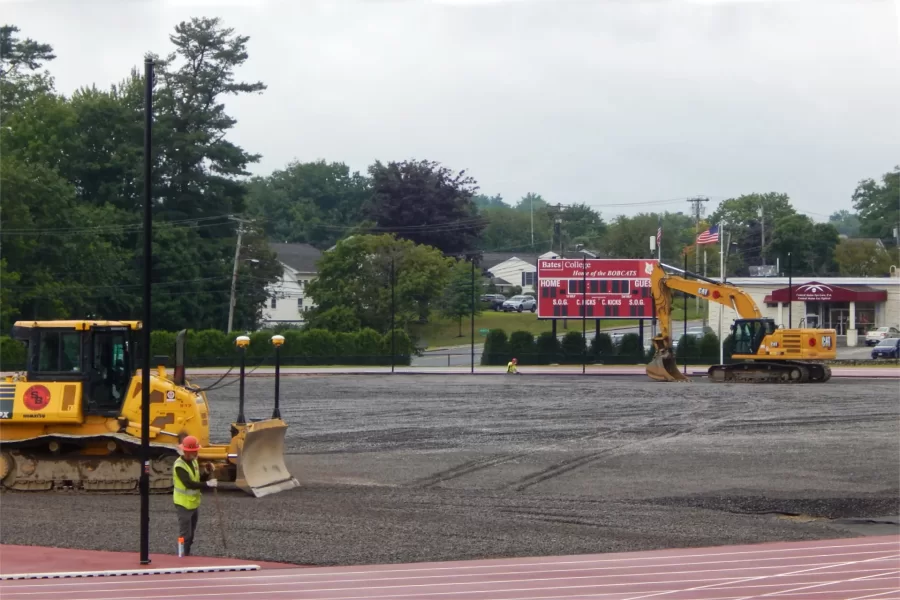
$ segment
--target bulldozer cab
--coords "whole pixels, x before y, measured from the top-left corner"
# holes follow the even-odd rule
[[[26,344],[27,350],[26,376],[29,381],[66,382],[81,382],[84,415],[118,416],[136,364],[135,332],[129,323],[57,322],[34,322],[23,325],[17,323],[13,330],[13,336]]]
[[[759,347],[765,337],[775,332],[776,326],[773,319],[736,319],[731,327],[734,344],[734,354],[749,355],[756,354]]]

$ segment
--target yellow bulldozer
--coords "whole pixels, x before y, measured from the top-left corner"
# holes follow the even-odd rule
[[[702,298],[732,308],[739,316],[730,327],[735,347],[731,357],[736,363],[711,366],[708,370],[708,380],[718,382],[820,383],[830,380],[831,370],[823,361],[836,358],[836,330],[815,328],[787,329],[777,326],[772,318],[764,318],[751,296],[736,286],[691,274],[696,280],[684,276],[670,275],[663,267],[676,271],[682,271],[666,265],[656,264],[651,275],[651,290],[659,323],[659,331],[653,341],[655,353],[646,370],[649,377],[659,381],[683,381],[688,378],[680,372],[677,365],[671,339],[673,295],[675,291]]]
[[[21,321],[14,324],[12,336],[27,345],[27,364],[24,373],[6,377],[0,384],[0,489],[24,491],[70,490],[87,492],[136,493],[139,487],[142,395],[138,339],[141,323],[137,321]],[[287,424],[279,418],[246,422],[242,407],[237,421],[231,425],[231,440],[225,444],[210,443],[210,409],[205,390],[184,380],[184,331],[177,336],[175,369],[170,375],[163,364],[168,357],[160,357],[150,377],[150,492],[164,493],[172,490],[172,470],[180,441],[189,434],[200,441],[199,462],[213,465],[215,477],[258,497],[294,488],[300,484],[287,470],[282,452]]]

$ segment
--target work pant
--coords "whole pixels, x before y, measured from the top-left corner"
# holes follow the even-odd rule
[[[177,513],[179,526],[179,537],[184,538],[184,556],[190,555],[191,547],[198,520],[198,509],[190,510],[179,505],[175,505]]]

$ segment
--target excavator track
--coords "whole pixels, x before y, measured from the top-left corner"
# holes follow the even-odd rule
[[[827,364],[795,361],[748,361],[728,365],[716,365],[709,368],[707,377],[710,381],[719,383],[732,382],[775,383],[791,384],[812,383],[825,383],[831,378],[831,369]]]
[[[140,445],[112,434],[107,436],[96,436],[77,438],[58,436],[44,436],[23,442],[5,443],[0,446],[0,489],[4,492],[47,492],[127,494],[138,494],[141,466],[139,455]],[[153,443],[150,449],[150,494],[172,493],[172,470],[178,453],[173,448]]]

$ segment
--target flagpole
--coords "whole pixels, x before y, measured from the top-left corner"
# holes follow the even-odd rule
[[[725,236],[723,223],[719,223],[720,266],[720,280],[723,284],[725,281],[725,271],[724,254]],[[722,337],[723,317],[724,305],[720,305],[718,313],[718,327],[719,353],[719,364],[724,364],[724,341]]]

